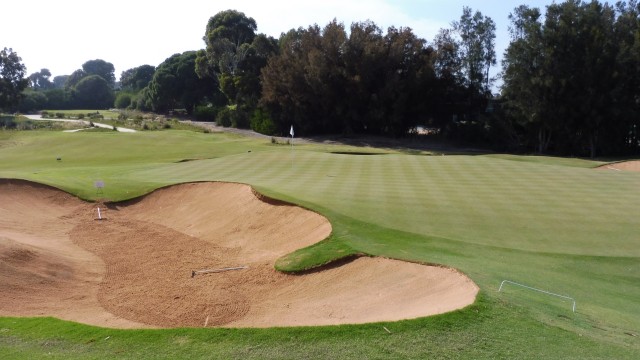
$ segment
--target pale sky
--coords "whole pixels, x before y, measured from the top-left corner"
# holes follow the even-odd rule
[[[554,0],[397,0],[325,0],[319,1],[247,0],[222,1],[212,0],[149,1],[127,0],[93,1],[81,0],[21,0],[4,2],[0,7],[0,48],[9,47],[18,53],[27,69],[27,75],[47,67],[53,76],[70,74],[88,60],[101,59],[114,64],[116,79],[125,70],[145,64],[156,66],[175,53],[204,48],[203,37],[208,19],[220,11],[235,9],[256,20],[259,32],[278,38],[280,34],[293,28],[306,27],[315,23],[322,27],[335,18],[347,27],[354,21],[373,20],[384,32],[388,26],[413,28],[415,34],[431,42],[440,28],[450,28],[451,22],[459,19],[465,5],[493,19],[497,26],[496,51],[499,58],[508,44],[508,14],[516,7],[523,4],[543,9]],[[499,69],[495,68],[491,75],[495,75]]]

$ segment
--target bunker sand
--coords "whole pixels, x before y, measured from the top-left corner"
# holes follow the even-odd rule
[[[597,169],[605,170],[609,170],[628,171],[640,172],[640,160],[634,160],[632,161],[627,161],[609,164],[603,165],[598,167]]]
[[[51,316],[93,325],[118,328],[314,326],[319,325],[350,324],[408,319],[452,311],[472,304],[479,289],[470,279],[455,270],[380,258],[361,257],[337,266],[300,275],[283,274],[274,270],[274,262],[281,256],[324,239],[331,233],[331,226],[325,218],[303,208],[265,199],[246,185],[223,183],[192,183],[163,188],[136,200],[107,206],[87,203],[54,188],[18,180],[0,180],[0,316]],[[241,266],[247,268],[192,276],[192,271]],[[97,221],[96,206],[101,206],[104,221]]]

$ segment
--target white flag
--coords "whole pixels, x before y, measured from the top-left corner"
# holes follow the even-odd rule
[[[294,129],[292,124],[290,131],[290,134],[293,139],[294,136]]]

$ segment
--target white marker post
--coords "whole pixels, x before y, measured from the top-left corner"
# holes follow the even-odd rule
[[[97,208],[98,216],[98,220],[102,220],[101,213],[101,211],[99,207]]]

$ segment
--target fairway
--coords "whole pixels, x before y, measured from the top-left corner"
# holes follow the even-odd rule
[[[349,254],[363,254],[455,268],[471,278],[481,289],[475,304],[450,314],[383,324],[391,335],[378,324],[309,328],[301,332],[294,329],[234,330],[157,330],[153,334],[139,330],[104,330],[45,319],[0,318],[0,345],[0,353],[41,355],[44,350],[33,343],[53,338],[61,344],[52,349],[61,357],[110,357],[119,349],[138,346],[147,350],[137,354],[171,358],[171,339],[186,337],[191,346],[179,355],[259,358],[318,357],[422,358],[426,357],[501,358],[636,358],[640,352],[637,301],[640,296],[640,250],[638,243],[640,208],[640,172],[595,170],[601,163],[575,159],[490,155],[448,155],[315,144],[292,146],[271,145],[268,141],[223,134],[206,134],[183,131],[168,131],[160,133],[0,133],[0,178],[24,179],[54,186],[86,199],[118,201],[137,197],[158,188],[177,183],[221,181],[248,184],[266,196],[300,205],[329,219],[332,234],[325,241],[302,243],[277,254],[276,266],[291,271],[306,269]],[[498,294],[497,287],[506,279],[576,298],[576,312],[572,314],[570,302],[508,287]],[[102,339],[113,334],[114,345],[87,343],[84,335]],[[93,186],[96,179],[105,181],[104,193],[98,195]],[[45,329],[66,328],[61,336]],[[126,357],[135,358],[136,353],[125,351]],[[352,153],[382,153],[366,156]],[[37,323],[42,333],[31,328]],[[262,350],[250,350],[258,343]]]

